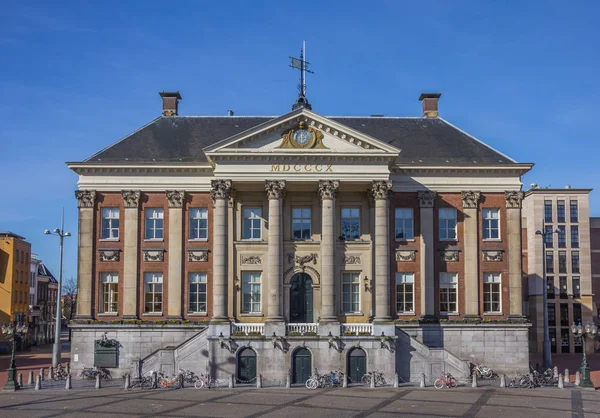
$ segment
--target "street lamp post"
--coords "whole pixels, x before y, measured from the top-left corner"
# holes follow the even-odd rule
[[[543,292],[543,367],[545,370],[551,367],[552,362],[551,357],[551,349],[549,337],[548,307],[547,292],[546,263],[546,252],[547,236],[552,236],[553,233],[558,233],[559,229],[546,231],[544,227],[544,231],[538,230],[534,234],[542,236],[542,264],[543,286],[542,285]]]
[[[8,391],[15,391],[20,389],[17,380],[17,372],[15,355],[16,347],[16,340],[21,337],[27,330],[27,325],[23,323],[18,324],[15,320],[11,325],[6,325],[6,322],[2,326],[2,334],[12,337],[12,350],[10,366],[8,370],[8,374],[7,381],[3,389],[3,390]]]
[[[60,247],[59,277],[58,286],[58,290],[56,304],[55,327],[55,337],[53,346],[52,361],[53,367],[57,367],[60,362],[61,350],[60,336],[61,328],[61,303],[62,281],[63,253],[63,243],[64,237],[68,237],[71,236],[70,232],[65,232],[64,229],[64,208],[61,224],[61,228],[56,228],[51,232],[45,229],[44,234],[55,235],[59,237]]]
[[[586,340],[589,336],[593,340],[597,332],[597,328],[595,324],[587,324],[583,327],[580,321],[579,325],[573,324],[571,328],[573,333],[575,337],[580,337],[583,341],[583,357],[580,370],[581,370],[581,375],[582,377],[580,383],[580,387],[594,387],[594,386],[590,378],[590,370],[587,362],[586,349]]]

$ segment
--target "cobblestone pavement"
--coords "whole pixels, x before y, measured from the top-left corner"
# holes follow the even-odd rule
[[[13,393],[0,393],[0,409],[2,416],[19,417],[91,416],[130,417],[148,417],[157,416],[180,417],[190,416],[203,417],[287,417],[391,417],[395,416],[426,417],[496,417],[500,416],[525,417],[541,416],[545,418],[562,417],[577,417],[600,418],[600,393],[588,390],[546,388],[542,389],[460,388],[456,389],[380,388],[376,389],[362,388],[308,390],[304,388],[290,388],[264,389],[248,388],[201,390],[186,388],[178,390],[125,390],[113,387],[96,390],[92,389],[55,390],[46,388],[39,391],[25,390]]]

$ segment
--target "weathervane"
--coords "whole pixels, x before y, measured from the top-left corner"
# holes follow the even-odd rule
[[[306,56],[306,48],[305,41],[303,41],[303,45],[300,54],[300,58],[291,57],[291,62],[290,67],[296,69],[300,70],[300,84],[298,85],[299,95],[297,100],[292,107],[292,110],[295,110],[299,108],[313,109],[306,98],[306,73],[314,74],[314,72],[307,69],[309,62],[305,60]]]

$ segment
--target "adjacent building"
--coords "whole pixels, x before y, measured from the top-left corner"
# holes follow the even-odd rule
[[[55,317],[56,307],[56,299],[58,292],[58,282],[42,261],[38,259],[37,284],[36,294],[37,296],[37,304],[39,312],[39,316],[36,321],[37,326],[36,335],[36,340],[37,344],[44,344],[54,342]]]
[[[15,321],[19,323],[27,323],[28,317],[29,295],[30,262],[31,244],[26,241],[24,237],[18,235],[11,232],[0,232],[0,323],[11,323]]]
[[[590,232],[591,254],[592,283],[593,303],[593,314],[596,319],[596,324],[600,324],[600,218],[594,217],[590,219]],[[600,352],[600,334],[596,339],[594,346],[595,352]]]

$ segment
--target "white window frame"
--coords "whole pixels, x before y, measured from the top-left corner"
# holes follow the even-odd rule
[[[199,272],[192,272],[188,274],[188,314],[206,314],[208,301],[207,294],[207,273]],[[192,294],[196,294],[196,302],[191,301]],[[204,295],[204,303],[199,300],[201,295]],[[195,309],[191,309],[193,303],[195,304]],[[202,304],[204,305],[204,310],[200,309]],[[204,285],[204,291],[201,290],[202,285]],[[196,290],[192,290],[192,285],[194,285],[195,289]]]
[[[118,301],[119,297],[118,288],[118,273],[114,272],[102,272],[100,275],[100,304],[101,309],[100,313],[105,313],[114,314],[118,313]]]
[[[164,241],[164,208],[146,208],[144,211],[145,215],[144,234],[145,240],[156,241]],[[152,236],[148,236],[148,223],[151,223]],[[162,221],[162,227],[157,227],[157,221]],[[157,237],[157,232],[160,231],[160,237]]]
[[[438,210],[439,232],[439,239],[442,241],[457,241],[458,212],[456,208],[441,208]],[[448,221],[454,220],[454,226],[452,229],[448,225]],[[454,237],[449,237],[449,231],[454,230]],[[442,231],[445,231],[445,237],[442,236]],[[449,216],[453,213],[453,217]]]
[[[502,314],[502,277],[501,273],[484,273],[483,284],[483,289],[484,297],[483,306],[484,314]],[[487,294],[491,297],[497,293],[498,297],[498,310],[486,309],[486,303],[485,298]],[[494,303],[491,298],[489,304],[492,309]],[[496,286],[497,287],[497,291],[492,288]]]
[[[483,228],[482,235],[484,241],[501,241],[501,231],[500,212],[500,208],[483,208],[482,211],[482,216]],[[497,222],[497,226],[494,229],[493,224],[494,221]],[[496,237],[491,236],[493,232],[496,232]],[[485,238],[487,230],[488,236],[489,237]]]
[[[100,227],[101,231],[101,240],[119,240],[120,212],[119,208],[109,207],[102,207],[101,210],[101,223]],[[108,226],[107,231],[105,231],[104,225],[105,220],[108,221]],[[116,226],[114,225],[116,220]],[[105,236],[105,232],[107,233]]]
[[[341,208],[341,218],[340,229],[341,231],[340,236],[346,241],[353,241],[360,240],[361,236],[361,208],[356,206],[345,206]],[[344,229],[344,220],[348,220],[352,222],[352,223],[356,221],[358,224],[358,232],[357,236],[353,238],[345,236]],[[353,211],[357,211],[357,216],[354,216]],[[349,216],[344,216],[345,212],[349,214]]]
[[[242,222],[242,240],[262,240],[262,232],[263,220],[262,207],[254,206],[242,207],[242,214],[243,218]],[[249,222],[250,226],[249,230],[250,236],[246,236],[246,223]],[[256,237],[256,230],[258,235]]]
[[[242,314],[258,314],[262,312],[262,273],[258,271],[246,271],[242,273]]]
[[[361,297],[360,276],[360,272],[343,272],[341,277],[342,285],[342,296],[341,300],[342,304],[342,313],[346,314],[361,313]],[[358,295],[358,301],[353,301],[353,295]]]
[[[397,314],[414,314],[415,304],[415,288],[414,273],[398,272],[396,274],[395,291],[396,289],[396,310]],[[410,302],[412,306],[412,310],[402,310],[398,309],[399,303],[401,303],[403,303],[405,307],[407,302],[406,293],[406,289],[410,284],[411,290],[412,298]],[[402,300],[399,302],[400,296]]]
[[[157,314],[162,315],[164,304],[164,295],[163,274],[155,272],[148,272],[144,274],[144,314]],[[159,293],[161,297],[160,306],[160,311],[155,310],[155,305],[159,302],[155,302],[154,296],[159,295]],[[152,310],[147,310],[146,304],[148,303],[152,304]],[[147,296],[152,294],[151,302],[146,302]],[[160,285],[160,292],[156,291],[155,289],[157,285]]]
[[[459,303],[458,280],[458,273],[441,272],[439,276],[439,309],[441,315],[455,315],[459,313]],[[448,309],[451,303],[456,303],[456,309],[452,311],[450,310],[442,311],[442,293],[446,293],[447,299]],[[456,302],[450,302],[450,295],[452,290],[454,290]]]
[[[189,241],[208,241],[208,208],[195,207],[190,209],[189,214]],[[205,221],[205,227],[201,227],[202,221]],[[193,236],[195,231],[196,237]]]
[[[414,213],[413,208],[395,208],[395,222],[394,235],[396,241],[410,241],[414,240]],[[398,230],[402,230],[404,233],[404,237],[398,238]],[[410,221],[410,225],[411,226],[407,227],[407,221]],[[407,231],[411,232],[408,235]],[[409,218],[407,215],[410,213]]]
[[[297,241],[304,241],[311,240],[312,236],[312,207],[292,207],[292,240]],[[308,222],[308,237],[304,238],[305,237],[297,238],[295,236],[295,226],[294,228],[295,221],[300,222],[301,227],[300,231],[301,235],[304,229],[304,225]],[[305,211],[308,211],[308,217],[305,216]],[[299,216],[294,215],[299,211]]]

